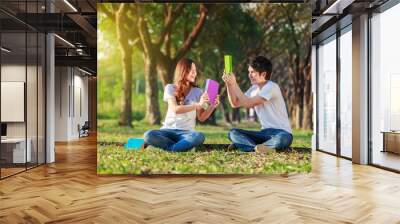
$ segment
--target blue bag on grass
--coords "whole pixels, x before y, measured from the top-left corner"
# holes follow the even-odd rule
[[[140,138],[129,138],[127,142],[124,146],[126,150],[138,150],[143,149],[144,143],[144,139]]]

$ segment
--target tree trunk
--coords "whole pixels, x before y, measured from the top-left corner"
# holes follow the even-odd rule
[[[303,108],[301,104],[296,104],[296,108],[295,112],[296,110],[295,121],[295,128],[297,129],[301,129],[302,122],[303,116]]]
[[[313,123],[312,118],[313,120],[313,101],[311,87],[311,72],[309,68],[311,66],[308,66],[305,72],[305,85],[304,92],[303,115],[302,128],[305,129],[312,129]]]
[[[302,87],[302,85],[300,85],[297,87],[296,100],[295,99],[296,104],[295,108],[296,114],[295,127],[296,129],[300,129],[302,128],[303,114],[303,108],[304,94],[304,90]]]
[[[132,123],[132,48],[128,42],[128,38],[124,29],[124,23],[125,9],[126,11],[125,5],[121,5],[121,6],[116,15],[117,34],[118,40],[122,54],[123,72],[123,86],[121,108],[121,113],[119,123],[119,125],[126,126],[132,126],[131,121]]]
[[[288,103],[289,119],[290,117],[291,126],[295,126],[296,120],[296,105],[295,100],[293,95],[292,97],[291,95],[290,100],[292,102]]]
[[[160,75],[164,86],[169,83],[173,83],[174,72],[177,62],[187,54],[192,47],[194,43],[199,35],[203,27],[205,22],[207,9],[204,4],[200,4],[199,7],[200,11],[199,14],[199,18],[196,24],[192,28],[191,32],[187,31],[188,33],[184,35],[185,37],[180,49],[177,49],[174,56],[171,55],[171,33],[172,31],[170,30],[166,33],[165,44],[166,45],[165,54],[162,53],[160,47],[157,56],[158,60],[157,64],[158,62],[157,68],[158,67],[160,71]],[[162,46],[162,42],[160,42],[158,46]]]
[[[311,104],[307,102],[307,103],[304,104],[303,111],[303,117],[302,128],[305,129],[311,130],[313,125],[312,116],[313,118],[313,112],[312,101],[311,99]]]
[[[238,108],[233,108],[232,113],[232,121],[239,123],[240,123],[241,119],[240,114],[240,109]]]
[[[165,45],[165,55],[161,54],[159,55],[158,64],[159,77],[161,78],[163,85],[164,86],[165,86],[170,83],[173,83],[174,75],[174,71],[176,66],[176,62],[172,60],[171,59],[171,33],[167,33],[169,34],[166,34]]]
[[[127,49],[124,49],[122,54],[123,62],[123,87],[121,109],[122,110],[120,118],[119,124],[125,126],[131,126],[132,116],[132,74],[131,51]]]
[[[168,84],[173,83],[174,76],[174,72],[176,65],[176,63],[172,60],[167,57],[160,55],[159,58],[157,67],[159,72],[159,75],[162,81],[163,85],[164,86],[166,86]]]
[[[216,125],[216,123],[215,110],[206,121],[200,123],[204,124],[211,125]]]
[[[230,114],[229,113],[228,106],[226,100],[226,95],[222,92],[220,97],[221,111],[223,115],[224,121],[226,123],[231,124]]]
[[[160,111],[158,101],[158,94],[156,66],[156,62],[155,62],[154,58],[148,57],[146,58],[145,59],[145,77],[146,87],[145,91],[146,95],[146,120],[148,120],[150,124],[160,124],[161,117],[160,116]]]

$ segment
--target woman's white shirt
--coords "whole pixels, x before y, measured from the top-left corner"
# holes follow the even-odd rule
[[[169,129],[190,130],[194,130],[196,122],[196,110],[184,113],[177,114],[173,111],[172,107],[168,106],[167,114],[166,115],[165,120],[161,129]],[[200,88],[192,87],[186,96],[184,100],[184,105],[189,105],[198,103],[203,92]],[[170,98],[175,98],[174,93],[176,86],[173,84],[168,84],[165,86],[163,99],[166,103]]]

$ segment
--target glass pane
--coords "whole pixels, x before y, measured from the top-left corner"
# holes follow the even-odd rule
[[[6,176],[25,170],[26,161],[30,161],[30,153],[29,148],[30,142],[26,145],[26,126],[25,111],[26,77],[26,32],[14,33],[7,33],[3,32],[1,35],[1,42],[2,48],[7,50],[1,50],[2,57],[1,58],[1,122],[3,127],[1,144],[2,170],[2,177]],[[26,147],[26,146],[28,146],[28,152]]]
[[[318,51],[318,92],[319,96],[318,101],[318,119],[319,124],[318,131],[318,144],[319,149],[332,153],[336,153],[336,42],[335,35],[328,40],[324,43],[319,46]]]
[[[340,77],[340,109],[341,131],[341,155],[351,158],[352,156],[352,37],[351,26],[350,30],[342,35],[341,34],[340,41],[340,70],[341,68]]]
[[[33,14],[45,13],[45,1],[27,1],[23,0],[17,1],[9,1],[5,0],[0,2],[0,7],[21,20],[19,21],[10,17],[6,14],[0,12],[1,48],[1,71],[2,103],[0,109],[2,113],[2,143],[0,146],[0,157],[1,177],[7,176],[34,166],[45,161],[45,145],[44,141],[45,125],[45,77],[44,73],[45,57],[45,35],[39,33],[31,27],[25,25],[22,21],[32,18],[39,18]]]
[[[39,34],[38,56],[39,60],[38,67],[38,163],[41,164],[45,163],[45,107],[45,56],[46,58],[45,49],[45,34]]]
[[[372,118],[372,155],[373,163],[379,165],[398,170],[400,170],[400,107],[399,103],[400,87],[400,64],[398,60],[398,52],[400,52],[400,45],[398,41],[400,37],[400,30],[393,28],[398,26],[398,21],[400,21],[400,4],[399,4],[382,13],[374,15],[371,20],[372,30],[372,78],[371,82],[372,88],[372,93],[371,106],[372,110],[371,114]]]
[[[28,51],[27,60],[28,58],[27,67],[27,109],[27,136],[28,148],[31,151],[30,156],[31,157],[28,161],[28,168],[32,167],[37,165],[38,149],[37,133],[38,131],[38,118],[37,120],[38,113],[38,109],[37,105],[38,101],[38,86],[37,88],[38,80],[38,69],[37,65],[38,61],[38,48],[37,50],[38,42],[38,37],[36,32],[27,33],[27,43]]]

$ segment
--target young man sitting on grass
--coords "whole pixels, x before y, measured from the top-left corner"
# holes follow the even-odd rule
[[[248,76],[252,85],[244,94],[237,82],[234,74],[224,74],[222,78],[226,84],[230,104],[234,108],[242,107],[247,108],[254,108],[261,124],[261,131],[253,131],[234,128],[230,131],[228,136],[234,147],[246,152],[252,152],[252,151],[264,153],[286,148],[291,145],[293,138],[286,108],[285,102],[280,89],[278,85],[270,80],[272,69],[272,65],[269,59],[262,56],[258,56],[251,61],[248,67]]]

